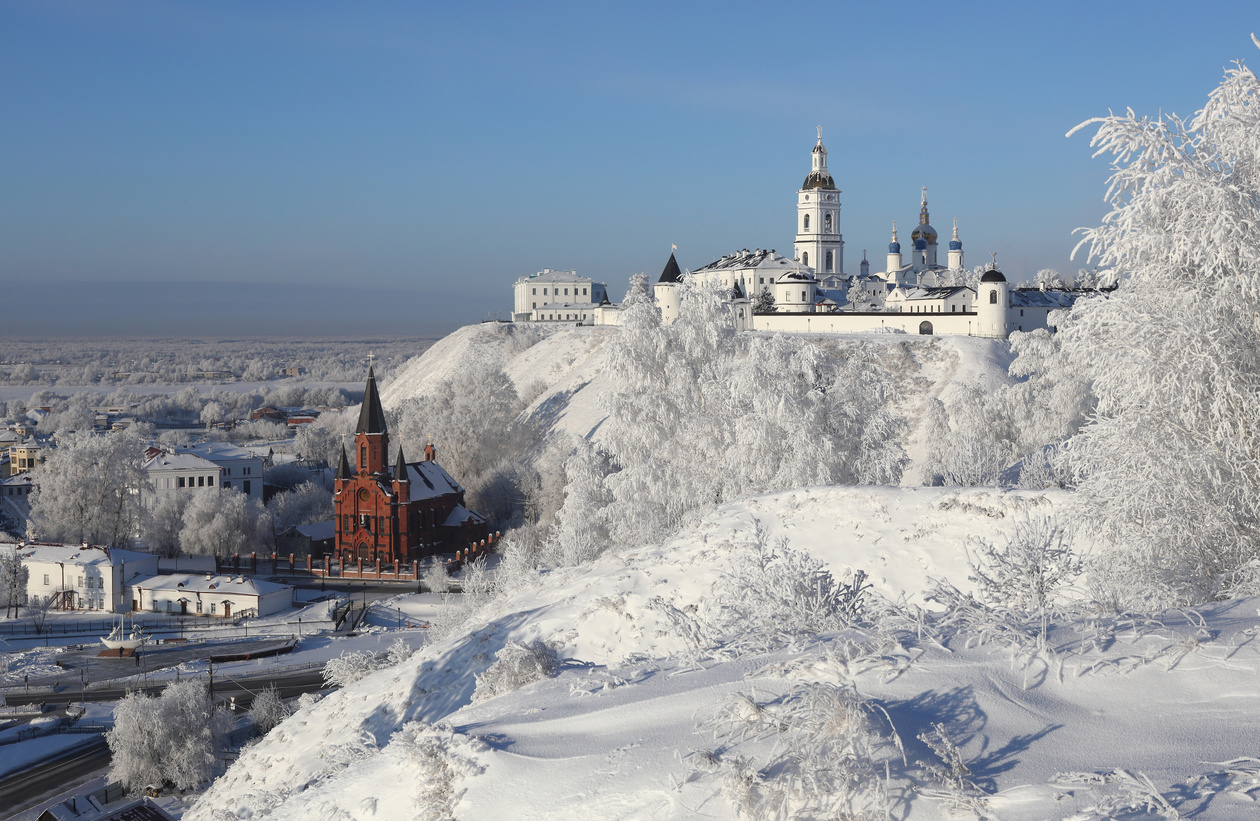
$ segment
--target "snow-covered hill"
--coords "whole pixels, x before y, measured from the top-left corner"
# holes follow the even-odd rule
[[[1054,512],[1063,502],[1062,494],[910,488],[810,488],[726,505],[668,543],[606,556],[587,566],[544,573],[492,602],[456,633],[296,714],[242,756],[187,817],[366,818],[828,818],[863,810],[866,817],[939,818],[953,805],[970,815],[1011,819],[1137,817],[1177,811],[1205,818],[1247,818],[1260,795],[1260,718],[1257,601],[1245,600],[1157,620],[1088,614],[1051,626],[1045,650],[1013,647],[965,618],[923,620],[913,607],[885,614],[868,628],[810,631],[810,589],[776,587],[787,553],[767,562],[767,547],[785,536],[787,549],[823,562],[843,582],[854,567],[869,571],[880,594],[917,596],[933,575],[967,587],[966,536],[1000,542],[1024,516]],[[554,674],[486,698],[477,681],[498,659],[521,658],[520,645],[542,640],[560,657]],[[956,744],[964,769],[943,764],[931,748]]]
[[[490,323],[464,327],[443,339],[405,367],[382,393],[382,402],[388,410],[396,410],[406,399],[422,395],[440,382],[458,377],[473,362],[488,360],[499,364],[521,393],[533,399],[525,413],[544,423],[543,431],[558,430],[579,437],[600,438],[600,424],[605,415],[599,406],[598,395],[617,376],[606,369],[607,343],[620,329],[611,327],[553,327]],[[922,461],[926,445],[920,425],[923,400],[930,395],[948,403],[953,393],[967,385],[987,391],[1009,383],[1010,350],[1006,342],[962,337],[935,337],[894,334],[817,335],[816,343],[842,358],[858,345],[876,350],[879,360],[898,377],[899,401],[910,427],[904,445],[911,462],[904,475],[903,485],[921,485],[923,478],[917,467]]]

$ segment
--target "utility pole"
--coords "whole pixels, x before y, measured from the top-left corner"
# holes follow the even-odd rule
[[[209,658],[209,695],[211,703],[213,704],[213,683],[214,679],[213,664],[213,658]]]

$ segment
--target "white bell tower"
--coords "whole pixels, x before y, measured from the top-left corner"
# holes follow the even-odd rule
[[[794,248],[795,258],[821,275],[843,273],[843,241],[839,226],[840,212],[839,191],[827,169],[827,152],[821,141],[821,126],[818,126],[818,141],[812,152],[812,168],[798,194],[798,220]]]

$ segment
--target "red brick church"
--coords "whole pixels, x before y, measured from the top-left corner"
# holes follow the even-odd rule
[[[379,558],[383,564],[414,561],[430,555],[465,549],[470,543],[488,538],[486,518],[465,508],[465,491],[435,460],[434,446],[427,445],[423,462],[407,463],[400,445],[392,470],[388,464],[389,434],[371,366],[355,436],[357,455],[356,468],[353,474],[343,445],[334,491],[336,554],[371,562]]]

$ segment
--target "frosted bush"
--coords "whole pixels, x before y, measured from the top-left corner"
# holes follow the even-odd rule
[[[450,589],[450,577],[444,561],[438,560],[430,564],[422,575],[422,581],[427,591],[437,593],[447,593]]]
[[[415,777],[410,780],[416,787],[414,802],[420,821],[455,821],[455,808],[464,792],[458,785],[467,777],[481,773],[485,769],[477,764],[473,756],[484,748],[483,744],[467,736],[454,732],[449,725],[431,725],[421,722],[408,722],[395,736],[388,748],[389,752],[399,756],[416,770]]]
[[[264,735],[290,715],[274,684],[262,691],[255,697],[249,712],[249,717]]]
[[[1024,617],[1034,616],[1039,619],[1041,639],[1046,637],[1048,610],[1059,592],[1076,579],[1082,571],[1082,562],[1073,549],[1071,539],[1065,528],[1053,517],[1024,517],[1017,521],[1013,532],[1001,548],[983,539],[971,539],[968,551],[968,562],[972,573],[968,578],[976,584],[980,597],[992,606],[1012,609]]]
[[[717,790],[741,819],[838,818],[885,818],[894,804],[886,783],[887,767],[904,756],[899,739],[879,707],[857,695],[850,687],[818,682],[801,683],[783,697],[761,700],[756,693],[733,695],[697,729],[711,733],[717,748],[694,756],[692,778],[717,778]]]
[[[528,684],[554,675],[558,665],[558,657],[555,650],[540,641],[525,643],[509,640],[496,655],[496,661],[478,677],[472,700],[474,704],[514,691]]]
[[[346,651],[325,663],[323,670],[323,677],[326,684],[331,687],[346,687],[389,665],[388,655],[364,651]]]
[[[865,599],[870,588],[863,571],[856,571],[848,583],[838,583],[825,565],[805,552],[790,549],[786,538],[781,538],[771,547],[765,532],[758,526],[752,542],[737,551],[731,568],[714,588],[714,594],[706,603],[706,617],[720,635],[735,635],[738,642],[784,639],[794,636],[806,636],[843,629],[862,622]]]

